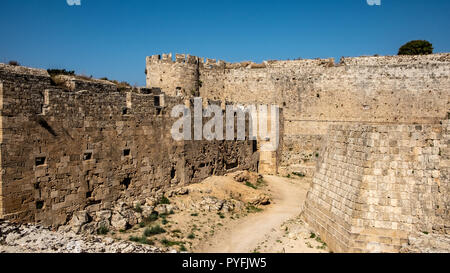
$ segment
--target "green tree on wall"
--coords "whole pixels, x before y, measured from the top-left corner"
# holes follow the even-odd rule
[[[433,52],[433,46],[430,42],[423,40],[416,40],[408,42],[399,49],[398,55],[423,55],[432,54]]]

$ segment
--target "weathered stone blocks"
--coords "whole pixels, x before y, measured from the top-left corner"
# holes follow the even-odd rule
[[[450,205],[448,201],[448,187],[450,183],[448,178],[441,179],[444,170],[439,161],[449,155],[432,148],[437,147],[440,151],[447,146],[445,140],[446,128],[442,125],[436,124],[386,126],[382,125],[363,125],[331,126],[322,150],[323,155],[321,159],[305,204],[304,216],[307,222],[317,230],[333,251],[340,252],[397,252],[408,239],[410,232],[439,232],[448,233],[448,209]],[[391,149],[383,149],[386,145]],[[354,160],[356,156],[362,160]]]
[[[0,65],[1,99],[1,144],[0,217],[18,221],[34,221],[47,225],[58,226],[67,222],[77,211],[87,211],[94,216],[97,211],[110,210],[119,199],[129,203],[150,196],[157,190],[198,182],[214,173],[220,175],[230,171],[245,169],[254,170],[257,165],[251,141],[223,141],[219,142],[197,141],[174,141],[169,133],[174,121],[169,115],[171,107],[183,103],[183,99],[166,96],[160,91],[140,93],[138,89],[120,93],[115,85],[103,81],[83,79],[63,78],[70,83],[70,88],[61,89],[53,85],[46,71]],[[226,168],[233,160],[238,161],[233,170]],[[116,219],[117,226],[121,224],[120,219]],[[187,58],[188,63],[194,61]]]

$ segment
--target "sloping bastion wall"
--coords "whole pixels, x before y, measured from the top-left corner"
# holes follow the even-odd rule
[[[57,227],[67,222],[75,211],[85,210],[91,213],[110,209],[117,200],[131,204],[136,200],[141,200],[159,190],[199,182],[212,175],[222,175],[227,172],[245,169],[256,171],[258,154],[252,141],[174,141],[171,135],[171,128],[176,119],[169,117],[173,106],[186,103],[183,99],[167,96],[157,90],[144,89],[132,90],[118,90],[117,86],[107,81],[97,80],[87,80],[71,77],[63,77],[63,87],[57,86],[45,70],[16,67],[0,64],[0,147],[1,161],[0,194],[0,218],[23,222],[36,222]]]
[[[332,250],[338,252],[398,252],[407,241],[411,232],[450,234],[450,183],[449,179],[450,157],[450,120],[446,119],[440,124],[424,125],[333,125],[329,130],[306,203],[304,209],[304,217],[329,245]]]

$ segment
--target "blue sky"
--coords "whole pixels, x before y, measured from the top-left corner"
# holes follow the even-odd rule
[[[381,0],[381,6],[369,6],[365,0],[280,0],[276,1],[256,0],[191,0],[187,1],[155,0],[81,0],[81,6],[68,6],[65,0],[0,0],[0,62],[15,60],[26,66],[45,68],[63,68],[73,70],[80,74],[106,77],[140,85],[145,85],[145,56],[169,52],[178,53],[187,53],[198,56],[225,60],[231,62],[249,60],[257,62],[274,59],[315,58],[370,55],[392,55],[397,53],[399,47],[409,40],[426,39],[434,44],[435,52],[450,52],[450,0]]]

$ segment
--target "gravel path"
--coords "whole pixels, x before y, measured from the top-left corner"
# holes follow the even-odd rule
[[[258,213],[252,214],[244,218],[238,223],[219,232],[212,238],[197,248],[194,252],[207,253],[235,253],[264,252],[290,252],[299,253],[324,252],[326,248],[322,244],[310,237],[310,232],[302,221],[298,219],[309,187],[309,182],[305,180],[290,179],[273,176],[266,176],[265,180],[268,184],[268,188],[272,194],[273,204],[263,211]],[[318,250],[318,245],[323,247]],[[293,229],[289,233],[289,228]]]

